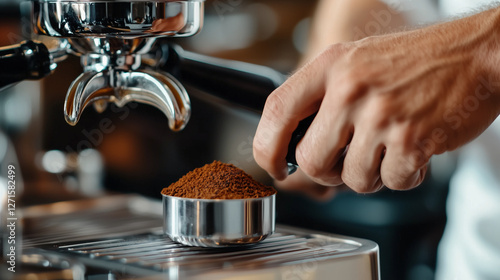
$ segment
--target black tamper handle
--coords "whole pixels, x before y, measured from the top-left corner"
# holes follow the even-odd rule
[[[296,148],[298,144],[301,140],[317,114],[313,114],[299,122],[299,123],[292,135],[291,140],[289,143],[288,150],[286,157],[288,168],[288,173],[293,174],[297,170],[298,166],[296,159]]]

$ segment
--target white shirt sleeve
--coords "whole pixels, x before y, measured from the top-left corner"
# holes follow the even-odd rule
[[[500,2],[497,0],[442,0],[439,2],[439,6],[441,14],[446,17],[450,17],[471,14],[488,8],[496,5],[500,5]]]
[[[388,5],[391,9],[403,13],[410,23],[414,25],[419,25],[432,23],[444,18],[460,16],[474,13],[488,8],[494,6],[500,6],[500,0],[380,0]]]
[[[402,13],[411,25],[423,25],[433,23],[440,19],[440,15],[436,4],[434,0],[380,0],[388,5],[394,12],[398,12]]]

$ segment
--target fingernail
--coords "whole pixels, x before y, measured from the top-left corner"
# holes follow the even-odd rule
[[[422,183],[423,179],[422,172],[424,170],[420,170],[412,176],[414,176],[414,178],[413,183],[406,189],[410,190],[416,188]]]
[[[376,189],[375,192],[379,192],[380,191],[385,187],[381,179],[382,178],[378,178],[375,184],[374,185]]]
[[[424,168],[420,169],[418,175],[416,183],[416,186],[418,186],[423,183],[423,182],[425,179],[425,177],[427,169],[425,166]]]
[[[380,185],[375,192],[378,192],[382,190],[385,186],[384,183],[383,185],[381,181]]]
[[[288,167],[284,168],[286,169],[282,169],[280,173],[273,174],[269,173],[269,174],[272,178],[273,179],[278,181],[282,181],[286,179],[289,173],[288,172]]]

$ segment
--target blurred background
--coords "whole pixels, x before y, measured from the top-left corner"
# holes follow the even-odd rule
[[[78,57],[70,57],[61,63],[52,75],[40,81],[26,81],[0,92],[0,130],[9,139],[0,150],[15,150],[24,181],[23,206],[101,195],[106,192],[137,193],[160,200],[160,190],[189,171],[217,159],[237,165],[264,183],[272,184],[271,180],[255,163],[252,156],[252,140],[259,118],[259,113],[213,98],[202,92],[188,88],[192,103],[192,117],[185,130],[175,133],[169,130],[167,120],[159,110],[147,105],[129,104],[122,108],[111,106],[100,115],[91,108],[85,111],[80,122],[74,127],[68,125],[63,118],[63,103],[69,85],[82,71]],[[419,189],[403,193],[386,190],[374,195],[360,195],[347,191],[339,194],[330,202],[317,202],[299,194],[280,192],[278,196],[277,217],[279,223],[369,239],[379,243],[380,249],[382,279],[426,280],[434,278],[437,245],[442,234],[446,219],[445,206],[449,177],[454,168],[453,156],[436,157],[431,167],[431,174]],[[168,40],[191,51],[217,57],[268,66],[286,74],[293,72],[305,50],[311,18],[315,8],[315,1],[293,0],[206,0],[205,26],[201,33],[191,38]],[[15,44],[30,37],[29,24],[22,18],[17,1],[2,0],[0,4],[0,46]]]

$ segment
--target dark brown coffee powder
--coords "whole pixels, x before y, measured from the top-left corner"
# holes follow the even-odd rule
[[[242,170],[231,164],[223,163],[219,161],[215,161],[210,164],[207,164],[202,167],[194,169],[185,175],[176,182],[163,189],[161,193],[165,195],[185,198],[206,199],[240,199],[257,198],[269,196],[275,194],[276,190],[272,187],[263,185],[255,180],[249,175]]]

